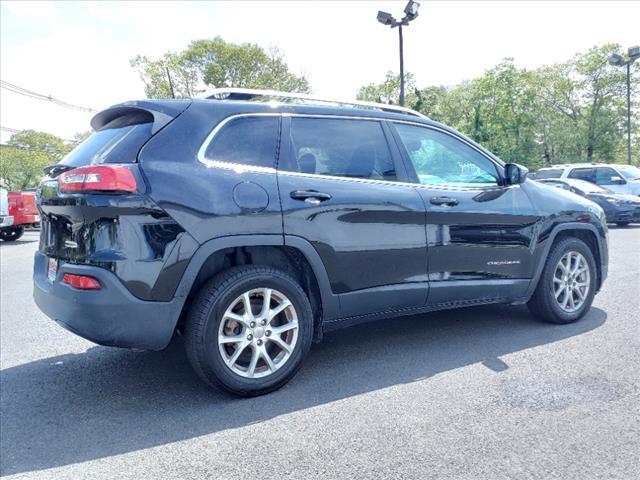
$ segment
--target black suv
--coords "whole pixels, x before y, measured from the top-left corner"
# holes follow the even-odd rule
[[[41,239],[34,266],[34,299],[42,311],[72,332],[100,344],[138,349],[164,349],[176,331],[184,335],[189,359],[202,380],[242,396],[271,392],[292,378],[313,343],[327,331],[375,319],[483,304],[528,304],[536,316],[555,323],[571,323],[586,314],[608,273],[607,229],[602,209],[593,203],[553,187],[526,180],[526,168],[505,163],[463,135],[407,109],[377,104],[323,103],[298,95],[228,89],[194,100],[147,100],[119,104],[97,114],[90,123],[96,132],[59,163],[48,167],[37,197],[42,217]]]

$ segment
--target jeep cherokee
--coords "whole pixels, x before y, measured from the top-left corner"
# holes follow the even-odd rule
[[[314,341],[320,341],[324,332],[370,320],[483,304],[527,304],[537,317],[555,323],[573,322],[585,315],[608,273],[607,229],[602,209],[592,202],[556,188],[527,180],[526,168],[506,163],[461,134],[408,109],[378,104],[328,102],[293,94],[224,88],[193,100],[145,100],[118,104],[97,114],[90,123],[96,132],[56,165],[49,166],[37,194],[43,226],[34,266],[34,299],[41,310],[65,328],[98,344],[139,349],[163,349],[176,332],[183,335],[189,360],[203,381],[246,397],[273,391],[292,378]]]

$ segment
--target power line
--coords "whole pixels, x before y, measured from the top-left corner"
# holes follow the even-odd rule
[[[58,99],[50,95],[45,95],[19,86],[3,80],[0,80],[0,87],[10,91],[27,97],[50,102],[60,106],[78,111],[89,112],[97,112],[94,108],[80,106],[68,103]]]
[[[21,130],[2,126],[0,126],[0,130],[15,134],[23,132],[25,130]],[[77,140],[68,139],[57,137],[61,140],[66,142],[73,143],[75,144],[80,142]]]

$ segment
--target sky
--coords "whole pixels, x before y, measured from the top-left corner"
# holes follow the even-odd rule
[[[251,42],[280,48],[293,73],[308,75],[314,93],[327,98],[354,99],[360,85],[382,82],[388,70],[398,71],[398,32],[376,22],[377,11],[382,9],[400,17],[406,1],[339,1],[135,2],[66,2],[1,0],[0,5],[0,78],[4,81],[74,104],[99,110],[122,101],[144,98],[143,84],[128,62],[137,54],[158,57],[167,51],[181,51],[191,40],[219,36],[229,42]],[[507,57],[514,58],[516,65],[530,69],[565,60],[596,45],[618,43],[625,47],[640,44],[640,2],[592,1],[546,1],[524,2],[460,1],[438,2],[425,0],[420,2],[419,17],[404,30],[405,69],[415,74],[417,86],[452,85],[478,76]],[[37,129],[69,139],[76,133],[88,130],[91,113],[76,111],[0,89],[0,125],[13,129]],[[0,140],[5,144],[11,134],[2,130]]]

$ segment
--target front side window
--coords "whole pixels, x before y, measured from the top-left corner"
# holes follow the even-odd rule
[[[262,167],[274,167],[276,161],[279,132],[279,116],[256,116],[254,117],[241,117],[231,120],[220,129],[206,148],[204,156],[206,160],[225,162]]]
[[[292,154],[291,165],[281,168],[303,173],[391,181],[396,180],[395,166],[380,123],[376,121],[363,120],[293,117],[291,121],[291,138]]]
[[[421,184],[430,185],[447,185],[470,188],[496,186],[499,178],[494,164],[483,155],[450,135],[429,128],[397,123],[395,126],[412,163]]]
[[[619,181],[623,179],[621,177],[613,168],[605,167],[598,167],[596,170],[596,185],[612,185],[618,183],[622,183]],[[617,180],[617,182],[613,180]]]
[[[582,180],[590,182],[595,183],[595,168],[575,168],[569,173],[568,177]]]

